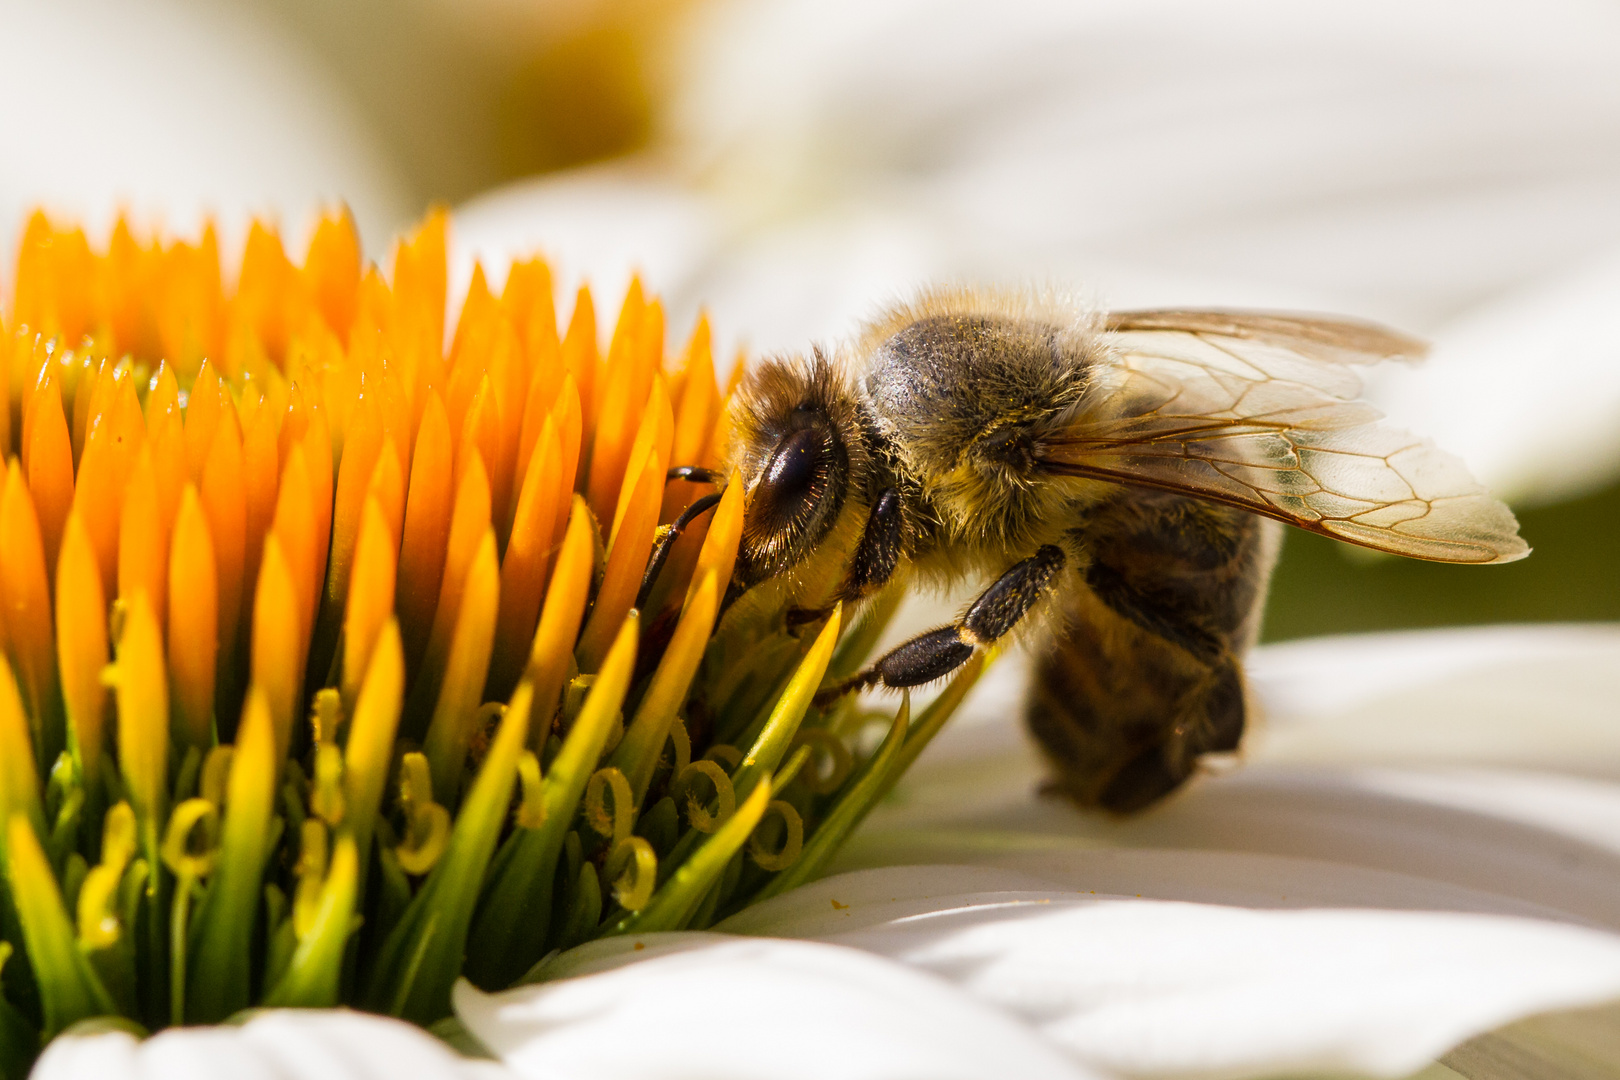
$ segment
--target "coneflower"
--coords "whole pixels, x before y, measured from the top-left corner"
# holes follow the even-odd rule
[[[0,599],[7,664],[0,664],[0,1076],[21,1077],[44,1042],[80,1020],[116,1016],[143,1029],[223,1020],[250,1006],[355,1006],[428,1024],[448,1014],[450,987],[462,974],[487,990],[513,985],[547,953],[605,935],[696,927],[813,877],[944,721],[983,668],[977,659],[913,722],[904,703],[879,740],[856,739],[873,717],[851,701],[824,713],[810,706],[817,688],[858,668],[896,606],[887,596],[846,629],[839,615],[789,631],[781,612],[741,602],[720,617],[741,532],[743,487],[667,479],[672,466],[725,467],[726,413],[702,319],[671,365],[661,304],[632,282],[604,353],[587,288],[560,329],[549,268],[538,259],[512,265],[498,297],[477,270],[446,350],[446,217],[436,213],[395,250],[391,276],[363,265],[352,221],[340,212],[318,223],[302,266],[290,262],[274,229],[253,225],[234,289],[225,281],[212,228],[196,243],[140,239],[121,221],[103,250],[36,213],[25,232],[0,355],[0,443],[8,457],[0,502]]]

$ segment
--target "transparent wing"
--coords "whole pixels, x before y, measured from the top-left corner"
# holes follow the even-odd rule
[[[1103,324],[1111,331],[1172,331],[1205,334],[1283,348],[1309,359],[1346,363],[1371,363],[1386,360],[1419,360],[1429,351],[1426,342],[1372,323],[1335,316],[1304,316],[1296,314],[1208,309],[1153,309],[1109,313]]]
[[[1459,459],[1408,433],[1379,425],[1380,413],[1356,399],[1361,380],[1333,351],[1353,352],[1356,363],[1379,358],[1369,345],[1381,334],[1393,344],[1404,338],[1368,327],[1365,348],[1314,344],[1276,332],[1225,333],[1235,325],[1250,329],[1260,320],[1297,326],[1353,326],[1326,321],[1200,312],[1187,328],[1133,328],[1189,313],[1128,313],[1110,320],[1116,364],[1103,371],[1064,432],[1044,440],[1037,454],[1051,472],[1161,488],[1232,505],[1348,542],[1420,559],[1462,563],[1508,562],[1529,553],[1510,510],[1484,492]]]

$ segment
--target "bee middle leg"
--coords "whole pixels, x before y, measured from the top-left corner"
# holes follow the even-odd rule
[[[978,648],[994,643],[1012,630],[1053,587],[1068,558],[1062,548],[1049,544],[1010,568],[985,590],[954,624],[926,632],[895,647],[864,671],[817,696],[822,704],[841,695],[880,684],[891,689],[921,685],[941,678],[966,662]]]

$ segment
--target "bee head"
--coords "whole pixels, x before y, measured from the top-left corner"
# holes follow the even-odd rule
[[[819,349],[809,358],[769,358],[750,371],[739,390],[733,414],[732,463],[740,470],[747,493],[737,573],[742,582],[749,585],[795,565],[832,529],[844,504],[853,467],[864,460],[858,422],[858,408],[845,376]]]

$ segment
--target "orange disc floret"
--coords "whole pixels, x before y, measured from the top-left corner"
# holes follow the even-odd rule
[[[675,465],[721,473],[728,422],[705,319],[674,358],[666,350],[665,309],[637,278],[611,318],[581,286],[565,315],[540,258],[515,263],[498,290],[480,266],[447,327],[448,215],[438,210],[396,246],[387,272],[365,263],[351,216],[338,210],[319,220],[300,262],[272,224],[253,223],[234,274],[225,272],[211,223],[192,241],[148,235],[120,217],[103,245],[38,213],[26,224],[0,338],[0,840],[0,965],[0,1031],[30,1025],[43,1040],[87,1017],[117,1012],[147,1026],[218,1021],[245,1007],[360,1005],[428,1024],[448,1013],[450,987],[463,972],[488,990],[512,984],[546,953],[603,934],[694,928],[821,866],[890,780],[875,772],[834,792],[805,787],[801,722],[853,739],[861,724],[811,710],[842,622],[836,612],[812,635],[789,627],[773,596],[729,606],[745,507],[742,482],[667,481]],[[805,866],[743,861],[754,826],[796,814],[806,808]],[[909,710],[900,710],[875,767],[901,762]]]

